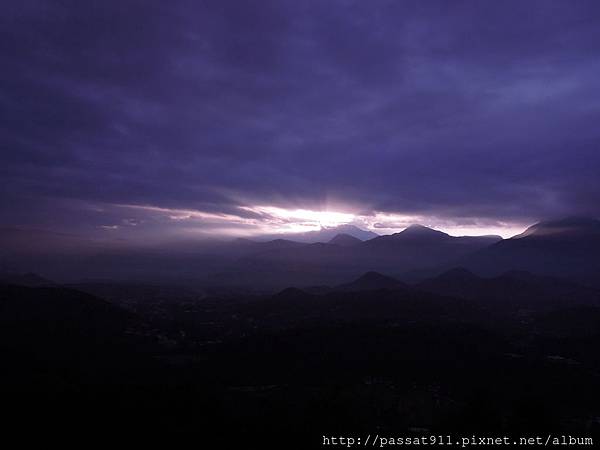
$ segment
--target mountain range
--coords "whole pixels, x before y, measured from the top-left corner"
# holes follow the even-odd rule
[[[379,236],[363,241],[349,234],[339,233],[326,242],[304,243],[281,239],[264,242],[257,242],[238,239],[232,244],[240,249],[238,258],[231,262],[225,270],[209,279],[208,283],[227,285],[251,285],[274,289],[281,288],[292,285],[303,286],[326,284],[336,285],[366,272],[373,271],[398,275],[409,270],[437,267],[451,262],[482,249],[501,240],[500,236],[456,237],[419,225],[413,225],[401,232],[386,236]]]
[[[229,431],[234,426],[255,429],[266,421],[269,430],[298,411],[289,421],[302,425],[310,415],[317,429],[333,417],[373,419],[368,428],[379,427],[382,411],[391,411],[386,429],[391,432],[420,405],[427,405],[411,425],[461,424],[491,417],[480,429],[500,423],[533,424],[536,429],[550,429],[558,423],[589,423],[598,402],[600,291],[573,280],[583,274],[592,274],[597,255],[597,221],[569,220],[539,224],[507,241],[494,237],[455,237],[417,225],[394,235],[377,237],[364,241],[342,233],[323,243],[303,243],[282,239],[265,242],[238,240],[213,246],[199,258],[194,247],[185,256],[143,253],[116,260],[109,254],[104,264],[117,261],[116,269],[146,271],[146,277],[161,270],[196,274],[198,285],[218,281],[230,291],[188,290],[186,285],[160,286],[157,277],[143,284],[110,281],[63,286],[34,274],[0,276],[0,342],[5,370],[0,373],[2,400],[17,417],[34,417],[58,430],[65,422],[81,428],[109,417],[129,429],[133,420],[139,430],[169,426],[181,432],[182,423],[195,431],[208,412]],[[404,269],[421,269],[421,281],[409,284],[402,276]],[[233,292],[236,285],[265,287],[264,293]],[[549,273],[576,259],[581,264],[565,267],[566,278]],[[55,405],[67,403],[69,414],[61,416]],[[541,424],[536,421],[550,410],[553,416]],[[256,412],[257,405],[276,405]],[[212,269],[220,265],[224,270],[216,275]],[[331,399],[336,409],[324,407]],[[203,262],[222,258],[209,266]]]
[[[528,228],[524,233],[496,243],[467,256],[460,261],[460,265],[481,275],[497,275],[510,270],[517,270],[572,279],[587,284],[600,286],[600,221],[590,218],[573,217],[554,221],[541,222]]]
[[[350,225],[324,229],[308,236],[321,242],[298,242],[293,235],[271,240],[236,239],[232,241],[189,243],[185,247],[111,250],[102,252],[88,250],[86,254],[60,255],[60,265],[47,255],[29,255],[15,267],[35,271],[60,282],[120,280],[169,284],[198,288],[272,292],[291,286],[338,286],[371,271],[390,275],[404,282],[419,282],[459,266],[481,277],[495,277],[510,271],[523,271],[538,275],[558,277],[591,286],[600,286],[600,222],[596,219],[574,217],[535,224],[519,235],[506,239],[496,236],[469,236],[457,237],[420,225],[413,225],[398,233],[379,236]],[[29,276],[24,285],[43,286],[47,281]],[[8,283],[13,275],[9,273],[3,276]]]
[[[462,267],[475,275],[487,277],[498,276],[510,271],[520,271],[569,279],[582,284],[598,286],[600,270],[600,221],[589,218],[568,218],[555,221],[541,222],[530,227],[523,233],[508,239],[503,239],[499,236],[469,236],[457,237],[420,225],[413,225],[398,233],[376,237],[363,241],[347,234],[338,234],[329,241],[309,244],[283,240],[256,243],[219,275],[221,283],[258,284],[275,289],[292,285],[299,286],[324,285],[335,286],[370,271],[390,274],[401,280],[413,282],[437,275],[456,267]]]
[[[351,224],[343,224],[333,227],[322,227],[318,230],[311,231],[300,233],[291,233],[285,234],[286,239],[298,242],[306,243],[329,242],[338,235],[342,234],[350,236],[362,241],[368,240],[376,237],[379,235],[371,231],[365,230]],[[264,235],[256,238],[256,240],[263,242],[276,239],[281,237],[281,235]]]

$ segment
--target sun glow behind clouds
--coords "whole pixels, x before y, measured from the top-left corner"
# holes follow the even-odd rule
[[[405,215],[381,212],[375,212],[369,215],[357,216],[357,221],[363,224],[363,228],[369,229],[380,234],[391,234],[399,232],[413,224],[419,224],[444,232],[453,236],[469,236],[498,235],[504,238],[509,238],[522,232],[527,226],[526,224],[481,218],[450,218],[422,215]]]
[[[291,233],[318,230],[323,227],[333,227],[352,222],[356,216],[350,213],[330,211],[319,211],[303,209],[288,209],[270,206],[254,206],[252,207],[243,207],[240,209],[262,215],[265,219],[267,224],[273,227],[267,232],[274,233]]]
[[[148,205],[119,204],[114,206],[124,209],[138,211],[150,216],[164,224],[169,223],[179,228],[180,232],[221,235],[242,236],[248,236],[266,234],[279,234],[298,233],[317,230],[354,222],[356,216],[352,213],[333,211],[320,211],[304,209],[288,209],[279,207],[262,205],[250,206],[239,206],[226,213],[217,213],[198,210],[159,207]]]
[[[413,215],[382,212],[356,213],[345,211],[327,210],[323,211],[297,208],[285,208],[267,205],[239,206],[233,208],[226,213],[184,209],[176,209],[144,205],[112,205],[117,207],[143,212],[146,220],[151,216],[169,229],[179,233],[189,233],[193,234],[231,236],[281,235],[306,232],[348,224],[383,235],[396,233],[413,224],[421,224],[455,236],[496,234],[506,238],[520,233],[527,227],[523,224],[476,218],[458,219],[421,215]],[[123,227],[119,225],[111,228],[117,229]]]

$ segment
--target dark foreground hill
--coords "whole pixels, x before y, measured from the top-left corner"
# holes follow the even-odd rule
[[[107,376],[113,370],[120,372],[122,362],[131,358],[131,353],[135,352],[132,338],[128,333],[138,325],[138,320],[128,312],[119,307],[91,295],[71,289],[54,287],[50,288],[33,288],[11,285],[0,285],[0,345],[4,353],[25,358],[33,365],[41,365],[46,368],[37,375],[42,379],[46,376],[51,377],[60,377],[60,371],[67,373],[85,375],[87,382]],[[2,375],[18,374],[22,367],[9,365]],[[60,364],[53,364],[60,360]]]
[[[0,394],[3,400],[3,408],[10,418],[4,418],[5,432],[65,433],[64,424],[69,424],[69,433],[100,429],[102,422],[112,430],[122,429],[129,401],[137,401],[138,391],[146,386],[149,379],[146,374],[157,371],[157,366],[150,356],[153,347],[139,319],[121,308],[96,297],[76,290],[57,287],[31,288],[13,285],[0,285],[0,351],[2,355],[2,370],[0,374]]]
[[[292,287],[275,295],[232,298],[195,298],[172,290],[156,292],[134,289],[113,297],[112,303],[72,289],[4,286],[0,290],[0,327],[3,362],[1,390],[4,410],[11,412],[4,429],[30,431],[75,429],[93,435],[128,431],[139,436],[178,432],[196,433],[206,444],[212,438],[259,448],[268,439],[290,439],[300,448],[320,446],[323,434],[380,432],[392,435],[418,433],[484,433],[519,434],[549,431],[593,435],[600,399],[597,350],[600,340],[596,327],[599,313],[592,307],[533,312],[524,323],[522,316],[509,310],[498,323],[496,313],[481,307],[482,298],[464,299],[397,286],[394,280],[376,273],[357,279],[358,290],[329,290],[318,296]],[[157,296],[136,317],[118,307],[132,294]],[[372,289],[362,289],[364,280]]]

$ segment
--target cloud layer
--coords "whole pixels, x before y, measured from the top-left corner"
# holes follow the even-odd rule
[[[600,215],[600,26],[600,6],[596,1],[484,2],[306,1],[218,1],[193,2],[107,1],[100,2],[26,1],[7,6],[0,27],[3,68],[0,72],[0,171],[3,180],[1,213],[3,226],[32,227],[93,234],[126,229],[148,238],[184,228],[219,233],[229,230],[257,230],[270,221],[257,207],[347,213],[366,218],[367,225],[377,228],[377,217],[417,217],[433,226],[447,224],[476,228],[513,226],[552,216],[572,214]],[[158,222],[117,205],[195,212],[189,217],[168,213]]]

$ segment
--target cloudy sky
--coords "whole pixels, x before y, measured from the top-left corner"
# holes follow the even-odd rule
[[[330,1],[88,1],[6,1],[0,21],[0,174],[0,226],[126,239],[189,235],[235,235],[295,231],[350,222],[386,234],[416,221],[457,234],[496,232],[508,236],[540,219],[576,214],[600,215],[600,4],[596,1]]]

